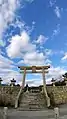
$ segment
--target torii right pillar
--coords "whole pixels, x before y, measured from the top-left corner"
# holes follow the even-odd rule
[[[22,83],[22,88],[24,88],[25,82],[26,72],[26,68],[24,68],[24,71]]]
[[[46,97],[47,107],[50,107],[50,98],[48,96],[46,86],[45,73],[44,69],[45,70],[46,69],[42,68],[42,72],[43,80],[43,86],[44,92]],[[48,66],[47,70],[49,68]]]

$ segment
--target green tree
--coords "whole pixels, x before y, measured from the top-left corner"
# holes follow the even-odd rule
[[[65,78],[67,78],[67,72],[63,75],[61,75]]]

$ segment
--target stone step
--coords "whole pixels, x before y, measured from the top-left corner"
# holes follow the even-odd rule
[[[20,99],[27,100],[45,100],[45,98],[43,99],[41,99],[37,97],[38,98],[26,98],[28,99],[24,98],[22,98]]]
[[[31,103],[35,102],[33,103],[39,103],[40,101],[35,100],[37,101],[33,100],[22,100],[21,103],[28,103],[33,102]]]
[[[39,105],[41,106],[36,105],[32,106],[33,105],[28,105],[26,106],[21,106],[17,109],[26,110],[42,110],[46,109],[46,106],[43,106]]]
[[[31,99],[27,100],[29,99],[25,100],[27,99],[23,100],[22,98],[21,103],[32,102],[41,102],[45,103],[47,101],[43,100],[34,100],[36,99],[29,100]]]
[[[24,95],[20,98],[27,99],[45,99],[45,97],[41,96],[43,97],[37,96],[24,96]]]
[[[20,104],[19,108],[20,107],[29,106],[34,106],[37,107],[35,106],[44,107],[47,105],[39,104]]]
[[[34,97],[36,98],[32,97],[34,98],[30,97],[27,98],[23,97],[22,97],[21,99],[26,100],[45,100],[45,98],[40,99],[39,97]]]
[[[27,108],[32,109],[41,109],[46,107],[35,105],[34,106],[30,105],[32,106],[28,105],[26,106],[21,106],[19,107],[25,109],[25,108],[29,109]]]
[[[36,96],[40,94],[36,93],[26,93],[23,95],[28,96],[34,96],[35,95]]]
[[[28,101],[32,100],[31,101],[35,100],[36,101],[39,99],[35,98],[37,99],[31,98],[26,98],[28,99],[22,98],[21,102],[22,100],[25,101],[27,100]]]
[[[30,102],[35,102],[39,103],[37,102],[41,103],[41,102],[45,103],[47,101],[43,100],[33,100],[35,99],[31,100],[23,100],[23,99],[19,102],[23,103]]]
[[[30,98],[24,99],[26,98],[21,98],[21,102],[22,100],[24,101],[28,100],[26,101],[34,101],[32,100],[37,101],[45,101],[45,99],[41,99],[35,98]]]
[[[47,104],[41,103],[22,103],[18,106],[23,105],[44,105],[45,106]]]
[[[42,104],[38,102],[31,102],[32,101],[22,102],[21,104]],[[42,103],[43,104],[43,103]]]
[[[32,98],[39,97],[36,95],[37,96],[31,95],[24,95],[21,97],[27,98],[31,97]]]
[[[46,104],[42,102],[43,103],[35,102],[28,102],[30,103],[27,102],[25,103],[21,103],[20,106],[23,105],[21,106],[32,105],[40,105],[38,106],[42,105],[40,106],[45,106]]]
[[[31,102],[35,103],[35,102],[39,103],[43,103],[41,102],[45,103],[45,100],[37,100],[31,99],[33,100],[28,99],[30,100],[26,99],[28,100],[21,100],[21,103],[25,103],[29,102],[27,103]]]
[[[29,105],[28,104],[24,105],[26,104],[20,104],[20,107],[29,107]]]
[[[21,101],[20,99],[19,109],[24,110],[41,110],[45,108],[46,107],[45,98],[43,94],[39,93],[33,93],[25,92],[25,93],[21,95]]]
[[[41,96],[43,97],[37,96],[26,96],[24,95],[20,98],[24,98],[27,99],[25,98],[30,99],[43,99],[44,98],[45,100],[45,97]]]
[[[28,107],[24,108],[21,107],[17,109],[20,111],[41,111],[46,109],[44,108],[26,108]]]
[[[36,97],[32,96],[34,97],[31,96],[27,97],[22,96],[24,97],[21,97],[21,99],[26,99],[24,100],[29,99],[31,100],[32,99],[39,99],[39,97],[34,96]]]

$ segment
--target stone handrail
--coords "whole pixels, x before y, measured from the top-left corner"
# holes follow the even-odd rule
[[[46,97],[47,107],[50,107],[50,99],[47,93],[46,87],[46,83],[45,78],[44,68],[42,68],[42,72],[43,80],[43,85],[45,97]]]
[[[3,115],[4,115],[2,111],[0,111],[0,119],[3,119]]]
[[[47,93],[46,86],[44,85],[43,89],[44,87],[44,93],[46,98],[47,106],[48,107],[50,107],[50,99]]]
[[[15,103],[15,108],[19,107],[18,106],[19,99],[23,89],[21,88],[23,87],[21,87],[19,92],[16,98]]]

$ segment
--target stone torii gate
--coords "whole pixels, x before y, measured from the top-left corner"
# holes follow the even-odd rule
[[[50,66],[21,66],[17,68],[20,68],[20,73],[23,73],[22,88],[24,88],[25,82],[25,78],[27,73],[41,73],[43,78],[43,87],[46,98],[47,103],[47,107],[51,106],[50,105],[50,98],[48,96],[47,92],[46,87],[45,74],[48,73],[48,68],[50,68]],[[31,70],[32,70],[32,71],[31,72]]]
[[[20,68],[20,73],[24,73],[23,74],[22,86],[24,89],[25,82],[25,78],[27,73],[42,73],[43,79],[43,85],[45,85],[46,84],[45,79],[45,74],[48,73],[47,69],[51,67],[49,66],[21,66],[17,68]],[[31,72],[31,70],[32,70],[32,71]]]

